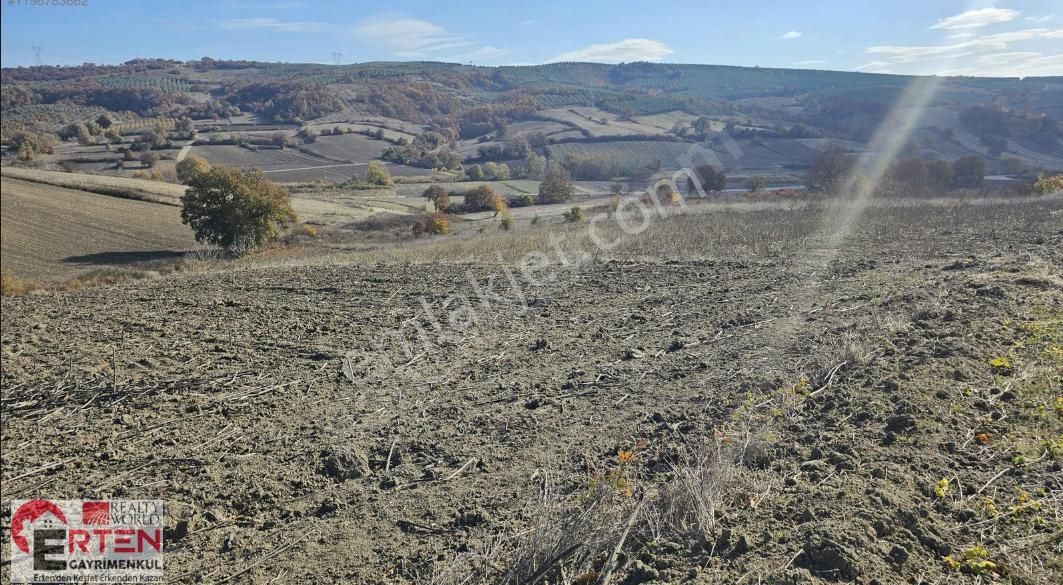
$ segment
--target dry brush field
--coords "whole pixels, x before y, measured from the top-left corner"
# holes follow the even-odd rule
[[[602,255],[590,254],[585,227],[524,226],[524,232],[486,234],[480,253],[440,239],[438,258],[424,245],[393,256],[358,256],[337,265],[227,270],[46,296],[3,298],[3,500],[25,497],[159,498],[168,501],[167,571],[170,582],[549,583],[977,583],[990,578],[1034,585],[1060,582],[1063,325],[1063,201],[1058,198],[1000,203],[870,208],[840,242],[831,215],[818,208],[734,210],[666,217]],[[537,287],[507,265],[529,249],[547,258]]]

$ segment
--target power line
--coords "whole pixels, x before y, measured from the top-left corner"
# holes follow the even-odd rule
[[[35,56],[35,62],[36,66],[42,66],[41,52],[44,47],[38,46],[31,46]]]

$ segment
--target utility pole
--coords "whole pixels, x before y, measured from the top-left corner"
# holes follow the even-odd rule
[[[35,62],[36,66],[42,66],[41,52],[44,47],[38,46],[31,46],[35,56]]]

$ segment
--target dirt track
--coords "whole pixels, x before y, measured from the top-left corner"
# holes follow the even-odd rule
[[[564,271],[549,285],[526,289],[527,311],[507,292],[473,326],[408,355],[389,344],[387,366],[374,343],[412,317],[432,332],[419,299],[423,295],[439,316],[449,294],[469,294],[468,270],[482,282],[501,267],[484,265],[397,265],[268,269],[182,276],[149,283],[3,301],[3,500],[31,496],[161,498],[171,506],[167,569],[170,582],[213,582],[230,575],[247,582],[426,582],[500,534],[524,539],[543,493],[580,493],[611,472],[618,450],[636,450],[635,495],[649,493],[668,476],[678,450],[745,429],[754,439],[739,462],[750,483],[724,503],[712,538],[671,535],[649,544],[650,520],[640,521],[620,559],[622,581],[811,583],[832,580],[868,583],[976,581],[941,562],[979,542],[1016,583],[1048,583],[1061,575],[1058,546],[1043,541],[1060,528],[1060,461],[1040,454],[1040,440],[1060,435],[1060,419],[1051,411],[1062,373],[1050,347],[1061,344],[1063,240],[1056,203],[953,211],[888,211],[873,216],[877,222],[902,213],[897,230],[860,229],[838,258],[812,247],[773,257],[730,256],[691,262],[604,262]],[[1001,523],[980,515],[981,496],[992,496],[1005,511],[1021,488],[1041,504],[1038,512]],[[602,565],[605,555],[570,556],[569,577]],[[1012,213],[998,232],[965,217]],[[955,478],[961,490],[937,499],[932,489],[942,477]],[[1014,373],[993,372],[987,359],[1013,355]],[[982,431],[994,436],[987,445],[973,439]]]

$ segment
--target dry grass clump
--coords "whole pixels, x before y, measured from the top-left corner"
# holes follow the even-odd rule
[[[537,499],[529,504],[522,515],[525,521],[514,535],[499,534],[487,540],[481,548],[460,554],[421,581],[426,584],[489,583],[515,584],[538,583],[603,583],[613,576],[622,577],[638,550],[661,539],[691,543],[711,549],[720,538],[719,517],[737,507],[757,506],[770,490],[749,462],[758,435],[745,431],[735,434],[720,432],[714,440],[689,444],[645,457],[638,449],[618,451],[616,463],[604,473],[566,493],[546,481]],[[669,460],[668,471],[650,479],[639,465],[639,459]]]

